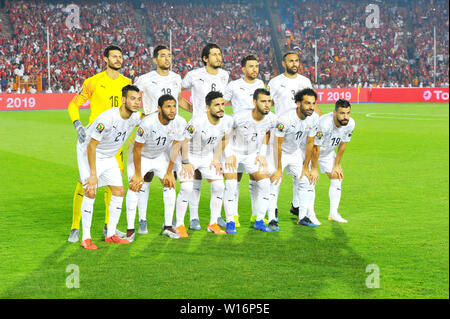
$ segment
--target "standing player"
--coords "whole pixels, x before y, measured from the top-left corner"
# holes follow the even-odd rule
[[[217,220],[221,213],[224,187],[222,169],[220,161],[220,157],[226,144],[233,125],[233,120],[231,116],[225,114],[225,109],[223,96],[221,92],[211,91],[206,97],[207,113],[192,118],[187,125],[185,131],[185,136],[188,140],[188,153],[182,157],[183,168],[180,168],[177,173],[180,183],[180,191],[177,198],[176,213],[176,230],[180,237],[188,237],[186,229],[184,225],[184,219],[188,202],[193,190],[193,182],[192,177],[188,176],[184,173],[186,166],[190,166],[194,171],[199,171],[203,177],[207,179],[211,187],[210,212],[210,221],[207,230],[219,235],[226,234],[218,225]]]
[[[82,225],[83,232],[81,246],[86,249],[98,249],[92,241],[90,232],[93,210],[97,188],[107,186],[111,189],[112,194],[109,207],[110,214],[105,241],[110,243],[129,244],[128,240],[119,238],[115,233],[116,227],[120,217],[125,190],[123,186],[121,172],[117,160],[113,157],[123,145],[134,128],[140,124],[140,115],[138,111],[141,103],[141,98],[139,90],[136,86],[128,85],[122,89],[122,106],[108,110],[99,115],[88,129],[85,143],[77,143],[77,155],[80,177],[84,190],[84,197],[81,205]]]
[[[259,64],[255,55],[251,54],[244,57],[241,61],[241,65],[244,76],[237,80],[229,82],[226,88],[224,96],[225,104],[231,102],[234,114],[242,110],[250,110],[254,108],[253,97],[255,90],[260,88],[265,89],[264,82],[257,78],[259,71]],[[240,183],[243,172],[238,171],[237,178],[236,196],[235,203],[236,208],[234,210],[236,214],[234,220],[236,227],[240,227],[238,215],[238,202],[240,190]],[[255,196],[255,192],[256,188],[254,180],[250,179],[249,182],[249,189],[252,200],[252,204],[256,201]]]
[[[164,219],[164,225],[163,234],[171,238],[179,238],[172,227],[172,221],[176,197],[175,187],[165,187],[164,182],[169,164],[169,159],[172,142],[176,141],[180,142],[184,141],[184,130],[186,127],[186,121],[180,116],[176,114],[177,110],[176,100],[172,95],[164,94],[158,100],[158,108],[159,112],[153,113],[143,119],[137,131],[134,145],[131,148],[131,155],[128,159],[127,170],[130,187],[127,192],[126,200],[127,216],[127,240],[134,241],[135,235],[135,231],[134,227],[139,190],[144,183],[144,176],[151,171],[159,177],[163,185]]]
[[[136,80],[135,84],[142,92],[144,114],[148,115],[158,111],[158,100],[162,95],[169,94],[181,101],[181,76],[169,70],[172,64],[172,56],[168,47],[163,45],[157,45],[153,51],[153,61],[157,67],[156,70],[152,71],[141,76]],[[139,193],[138,207],[139,213],[139,233],[143,234],[147,234],[147,220],[146,216],[150,184],[153,178],[153,172],[144,177],[144,183]],[[128,157],[132,156],[131,150],[134,142],[131,142],[128,152]],[[178,106],[176,111],[178,115]],[[182,102],[180,105],[184,105]]]
[[[68,107],[69,115],[77,132],[79,142],[82,143],[86,140],[86,130],[83,126],[80,120],[79,108],[88,100],[90,105],[90,113],[88,125],[92,124],[99,114],[111,108],[120,107],[122,99],[121,91],[124,86],[132,83],[129,78],[125,77],[119,73],[123,63],[122,51],[120,47],[113,45],[109,45],[104,51],[104,55],[103,59],[106,64],[106,70],[86,79],[83,84],[81,92],[73,98]],[[69,242],[78,242],[79,238],[79,234],[81,213],[80,209],[84,194],[83,185],[78,181],[75,191],[73,202],[73,220],[70,235],[68,239]],[[106,211],[104,231],[105,237],[109,216],[109,205],[111,197],[111,190],[107,187],[105,191],[105,203]],[[117,161],[122,172],[123,172],[123,150],[121,147],[116,155]],[[117,231],[117,233],[121,238],[127,234]]]
[[[291,51],[284,54],[282,64],[285,70],[285,72],[275,77],[268,83],[268,87],[271,93],[275,107],[275,114],[278,116],[282,116],[289,110],[296,109],[297,107],[294,97],[297,92],[305,88],[312,88],[312,83],[308,78],[302,75],[298,74],[299,66],[300,66],[298,54]],[[297,180],[293,175],[293,200],[291,211],[293,214],[298,215],[298,195],[294,190],[298,189]],[[315,110],[320,116],[322,112],[316,103]]]
[[[317,170],[317,163],[320,167],[320,171],[326,173],[330,180],[329,194],[330,204],[329,220],[344,223],[348,222],[338,213],[339,202],[340,204],[342,181],[344,177],[343,171],[340,163],[348,142],[350,142],[353,131],[355,127],[355,121],[350,117],[351,105],[347,100],[341,99],[335,103],[335,109],[331,112],[324,115],[319,119],[318,130],[314,144],[315,144],[312,163],[312,170]],[[337,147],[337,153],[333,152]]]
[[[212,91],[224,93],[229,79],[229,73],[221,68],[223,59],[220,47],[216,44],[212,43],[208,43],[203,49],[201,55],[202,61],[205,66],[188,72],[182,82],[182,90],[190,89],[192,94],[192,112],[193,118],[206,114],[206,109],[205,98],[208,93]],[[193,183],[193,192],[189,201],[190,221],[190,229],[195,230],[201,230],[198,214],[198,209],[200,198],[200,192],[202,180],[202,176],[197,171]],[[218,222],[221,227],[226,226],[223,220],[219,213],[219,218]]]
[[[225,182],[224,205],[227,222],[226,229],[228,233],[236,234],[236,226],[233,218],[236,212],[236,207],[234,203],[236,197],[237,177],[236,171],[245,171],[255,180],[258,206],[256,204],[256,220],[253,228],[266,232],[279,229],[274,216],[269,216],[269,228],[264,222],[264,218],[269,206],[270,183],[266,160],[267,144],[270,137],[270,130],[276,126],[276,116],[269,111],[272,104],[270,92],[265,89],[256,89],[253,96],[253,102],[254,108],[251,110],[243,110],[233,115],[233,132],[231,142],[225,150],[225,167],[224,172]]]
[[[310,174],[309,169],[319,117],[314,111],[317,98],[316,92],[313,89],[307,88],[300,91],[295,94],[295,101],[297,105],[297,109],[288,111],[283,115],[278,118],[278,123],[275,132],[275,141],[273,151],[273,155],[269,158],[271,177],[271,201],[269,209],[272,216],[274,216],[283,173],[286,168],[287,174],[292,174],[297,181],[298,189],[292,190],[299,195],[299,224],[312,227],[318,226],[306,217],[307,209],[311,204],[312,196],[312,186],[309,179],[315,183],[319,175]]]

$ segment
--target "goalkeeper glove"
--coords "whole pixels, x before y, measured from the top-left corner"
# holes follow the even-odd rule
[[[77,132],[78,138],[78,140],[81,142],[79,143],[84,143],[84,142],[86,138],[86,133],[85,129],[82,124],[79,120],[77,120],[74,122],[74,126]]]

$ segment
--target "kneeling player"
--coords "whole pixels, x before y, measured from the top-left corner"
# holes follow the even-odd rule
[[[276,116],[269,111],[272,104],[270,92],[264,89],[256,89],[253,96],[253,100],[254,108],[250,110],[244,110],[233,115],[233,127],[232,140],[225,151],[225,166],[224,175],[226,180],[225,182],[224,205],[227,222],[227,233],[236,233],[234,218],[236,214],[236,206],[234,203],[236,199],[237,177],[236,168],[239,172],[245,170],[255,182],[257,190],[256,203],[256,221],[253,228],[266,232],[279,229],[275,216],[269,215],[269,228],[264,222],[264,218],[269,206],[270,183],[266,160],[267,146],[270,135],[270,129],[274,128],[276,124]]]
[[[296,179],[296,183],[293,183],[294,191],[299,199],[299,211],[298,224],[307,226],[314,227],[319,225],[317,220],[315,224],[306,216],[307,208],[311,205],[313,184],[310,183],[310,178],[314,184],[318,177],[318,173],[311,178],[309,170],[309,165],[312,154],[319,116],[314,112],[317,96],[316,92],[310,88],[306,88],[296,93],[294,97],[297,107],[278,118],[277,128],[275,131],[275,143],[273,149],[273,157],[269,158],[271,177],[271,202],[269,210],[273,216],[277,205],[277,201],[284,169]]]
[[[312,164],[315,170],[317,170],[317,163],[320,167],[320,171],[326,173],[330,180],[329,195],[330,203],[329,220],[344,223],[348,222],[338,213],[339,202],[340,204],[342,181],[344,177],[343,171],[340,163],[347,144],[351,139],[352,134],[355,127],[355,121],[350,117],[351,105],[347,100],[341,99],[336,102],[334,111],[324,115],[320,118],[318,126],[318,131],[315,139]],[[333,151],[337,148],[337,154]]]
[[[128,240],[119,238],[115,233],[116,227],[120,217],[125,190],[122,183],[122,176],[115,155],[123,145],[134,128],[140,124],[140,115],[138,111],[140,106],[141,100],[139,89],[135,86],[127,85],[122,90],[122,105],[118,108],[113,108],[100,114],[87,131],[87,138],[84,144],[77,144],[77,157],[81,182],[84,188],[84,195],[81,207],[82,227],[82,241],[81,246],[86,249],[98,249],[92,241],[90,232],[94,202],[96,197],[97,187],[109,186],[112,193],[111,201],[109,207],[110,213],[105,242],[127,244]]]
[[[186,122],[182,117],[177,115],[176,99],[170,95],[162,95],[158,100],[158,112],[151,114],[143,119],[137,131],[134,145],[132,146],[131,157],[128,158],[128,164],[127,169],[130,186],[128,190],[126,199],[127,209],[127,239],[134,242],[135,234],[135,226],[136,208],[141,187],[144,183],[144,176],[150,172],[159,177],[164,186],[164,181],[169,165],[169,154],[173,141],[182,142],[184,139],[183,133],[186,126]],[[172,220],[176,197],[175,187],[163,187],[164,216],[164,225],[163,234],[171,238],[179,238],[172,227]],[[141,223],[146,221],[140,220],[139,223],[141,228]]]
[[[180,191],[177,198],[176,217],[176,230],[180,237],[188,237],[186,229],[184,225],[184,220],[187,207],[193,188],[193,181],[192,177],[185,174],[186,170],[192,170],[201,173],[202,178],[207,179],[211,186],[211,190],[210,209],[211,213],[210,222],[208,226],[208,231],[217,234],[227,234],[220,227],[217,222],[221,212],[222,206],[222,200],[224,188],[222,170],[221,164],[219,160],[223,149],[227,142],[233,123],[231,116],[225,115],[224,108],[224,101],[222,93],[214,91],[210,91],[205,98],[206,104],[207,112],[192,118],[187,125],[185,132],[185,136],[188,141],[187,147],[188,151],[183,155],[182,166],[177,173],[178,178],[180,182]]]

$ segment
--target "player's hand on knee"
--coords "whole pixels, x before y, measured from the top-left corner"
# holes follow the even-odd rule
[[[338,180],[343,180],[344,176],[342,168],[340,165],[335,165],[331,173],[332,177],[335,178],[340,179]]]
[[[164,177],[163,181],[162,182],[164,187],[169,188],[175,188],[176,184],[176,181],[174,176],[173,173],[167,173]]]
[[[236,158],[233,154],[232,156],[227,157],[225,163],[225,167],[227,170],[234,171],[236,170]]]
[[[267,164],[266,160],[264,156],[258,155],[255,160],[255,162],[256,166],[259,162],[259,171],[262,172],[267,172]]]
[[[130,179],[129,184],[131,190],[135,192],[139,192],[141,188],[144,183],[144,179],[142,177],[135,174],[134,174],[132,178]]]
[[[79,143],[84,143],[84,142],[86,139],[86,131],[82,124],[79,120],[77,120],[74,122],[74,126],[77,132],[78,140],[81,142]]]
[[[91,175],[88,179],[86,183],[83,185],[85,189],[85,193],[88,198],[95,198],[97,189],[98,180],[96,176],[95,175]]]
[[[188,163],[189,164],[183,164],[182,167],[181,175],[185,177],[185,178],[192,179],[194,175],[194,168],[192,164]]]
[[[311,185],[315,185],[317,182],[319,178],[319,173],[317,169],[311,169],[309,176],[309,181]]]
[[[271,176],[270,178],[271,182],[271,183],[275,183],[277,185],[281,180],[283,176],[282,171],[280,170],[276,170]]]
[[[210,168],[215,167],[216,171],[217,176],[218,175],[222,175],[223,174],[222,169],[221,163],[219,161],[215,160],[213,160],[210,165]]]

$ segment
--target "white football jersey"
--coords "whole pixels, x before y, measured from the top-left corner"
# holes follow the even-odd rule
[[[277,127],[275,131],[275,136],[284,138],[283,142],[281,146],[283,153],[291,154],[295,153],[299,149],[305,151],[307,137],[315,137],[317,132],[317,127],[319,119],[319,115],[315,112],[310,116],[308,116],[303,120],[298,117],[296,110],[292,110],[278,118]]]
[[[141,121],[139,112],[133,112],[129,119],[125,120],[120,116],[120,108],[116,107],[108,110],[100,114],[87,130],[87,136],[86,140],[83,144],[82,147],[86,149],[89,142],[92,138],[99,141],[96,152],[98,158],[103,158],[114,157],[115,155],[123,145],[135,127],[139,125]]]
[[[229,143],[230,150],[238,154],[245,155],[251,154],[259,150],[263,140],[267,132],[276,126],[277,122],[276,115],[270,112],[260,121],[253,120],[252,110],[244,110],[237,113],[233,114],[233,133]]]
[[[307,88],[312,88],[311,81],[307,78],[297,73],[297,77],[293,79],[288,78],[284,74],[280,74],[269,81],[268,86],[273,101],[275,106],[275,113],[277,116],[281,116],[287,111],[291,109],[295,109],[297,106],[294,100],[294,97],[297,91]]]
[[[163,125],[158,118],[159,113],[153,113],[142,120],[136,134],[135,141],[139,143],[143,143],[144,145],[142,149],[142,156],[152,159],[157,157],[164,153],[169,154],[171,146],[173,141],[184,141],[184,130],[187,123],[185,119],[178,115],[171,121],[167,125]]]
[[[256,79],[254,83],[248,83],[242,78],[237,80],[229,82],[225,90],[224,99],[230,101],[233,109],[233,113],[236,113],[242,110],[254,108],[253,99],[253,95],[256,89],[260,88],[265,89],[264,83],[260,79]]]
[[[333,117],[333,111],[320,117],[318,125],[318,129],[315,140],[315,145],[321,146],[320,155],[326,155],[333,151],[342,142],[350,142],[355,125],[355,121],[351,118],[346,126],[336,127]]]
[[[179,94],[181,90],[181,76],[171,71],[170,70],[168,76],[163,76],[159,75],[155,70],[150,72],[142,75],[136,80],[135,84],[143,93],[143,104],[144,114],[148,115],[158,110],[158,98],[165,94],[170,94],[177,100]]]
[[[206,67],[202,67],[188,72],[185,77],[182,81],[182,87],[191,90],[192,97],[193,113],[193,117],[197,116],[203,113],[206,113],[206,105],[205,98],[208,93],[212,91],[219,91],[223,94],[225,93],[225,89],[229,79],[229,73],[223,69],[219,69],[218,75],[211,75],[206,71]]]
[[[188,144],[189,156],[200,157],[209,157],[213,155],[216,148],[226,134],[230,134],[232,129],[233,121],[232,117],[228,115],[224,115],[216,125],[211,124],[205,112],[193,118],[188,122],[184,132],[184,137],[190,140]]]

